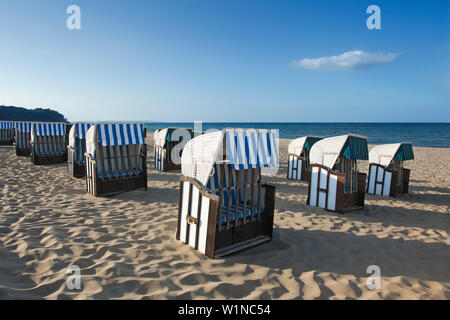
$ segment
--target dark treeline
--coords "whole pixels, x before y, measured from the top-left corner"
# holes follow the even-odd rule
[[[20,107],[6,106],[0,105],[0,120],[21,121],[30,121],[53,122],[68,122],[66,118],[61,114],[55,110],[39,108],[33,109],[28,109]]]

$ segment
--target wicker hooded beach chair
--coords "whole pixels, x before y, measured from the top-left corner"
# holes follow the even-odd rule
[[[40,122],[36,122],[31,124],[30,150],[32,163],[36,165],[40,165],[61,163],[65,163],[67,160],[67,153],[65,140],[66,138],[66,123],[54,123],[50,122],[46,123]]]
[[[310,171],[309,153],[311,148],[315,143],[324,138],[320,137],[310,136],[306,136],[294,140],[289,143],[288,148],[288,158],[287,179],[309,181]]]
[[[244,129],[224,129],[224,130],[195,137],[187,143],[183,150],[182,159],[182,175],[180,179],[180,187],[178,221],[176,238],[184,243],[193,247],[210,258],[225,256],[266,242],[272,239],[275,198],[275,187],[261,182],[261,169],[278,166],[278,132],[274,130]]]
[[[411,143],[398,143],[394,144],[379,145],[373,148],[369,154],[369,176],[368,180],[367,193],[394,197],[402,193],[408,193],[409,187],[410,169],[404,168],[404,161],[413,160],[414,158],[413,148]]]
[[[86,151],[85,155],[86,171],[86,191],[96,196],[107,196],[138,189],[147,189],[147,146],[145,143],[144,125],[139,123],[99,123],[91,126],[86,134]]]
[[[311,172],[308,192],[307,205],[314,206],[341,213],[361,209],[364,207],[364,200],[366,180],[366,174],[358,172],[357,165],[357,160],[368,160],[368,151],[367,138],[353,134],[322,139],[313,145],[310,152],[310,162]]]

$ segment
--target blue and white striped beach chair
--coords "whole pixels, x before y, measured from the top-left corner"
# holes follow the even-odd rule
[[[92,125],[86,134],[86,191],[96,196],[102,196],[110,195],[142,188],[147,190],[147,167],[146,163],[147,151],[147,146],[145,143],[144,125],[139,123],[103,123]]]
[[[31,160],[33,164],[38,165],[64,163],[67,161],[67,153],[65,140],[66,138],[66,123],[36,122],[31,124],[31,143],[30,147],[31,151]]]
[[[13,145],[14,141],[14,137],[15,133],[14,132],[14,122],[12,121],[0,121],[0,145]]]
[[[69,140],[67,149],[68,153],[68,172],[70,176],[78,178],[85,177],[86,173],[85,159],[86,145],[86,134],[88,130],[93,124],[91,123],[83,123],[79,122],[72,125],[72,126],[69,132]]]
[[[180,181],[179,212],[176,238],[195,248],[210,258],[225,256],[266,242],[272,239],[275,198],[275,187],[267,184],[263,184],[261,180],[261,168],[278,167],[278,132],[274,130],[246,129],[227,129],[196,137],[186,144],[183,150],[182,161],[182,175]]]
[[[31,129],[33,122],[19,121],[21,122],[16,122],[15,129],[16,154],[18,156],[22,156],[29,157],[30,155],[30,147],[31,133]]]

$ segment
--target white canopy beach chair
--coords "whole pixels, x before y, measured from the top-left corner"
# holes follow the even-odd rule
[[[309,181],[310,170],[309,157],[309,153],[311,148],[315,143],[324,138],[320,137],[310,136],[306,136],[291,141],[288,146],[288,162],[287,177],[288,179],[297,180]]]
[[[15,123],[12,121],[0,121],[0,145],[13,145],[15,133],[14,126]]]
[[[88,130],[93,124],[91,123],[83,123],[80,122],[73,124],[69,132],[69,138],[67,150],[68,150],[68,172],[70,176],[75,177],[85,177],[86,173],[85,161],[86,143],[86,134]]]
[[[193,136],[193,130],[190,128],[179,128],[171,127],[169,128],[161,129],[154,131],[154,157],[155,155],[154,166],[155,170],[164,171],[181,169],[181,152],[183,147]]]
[[[147,168],[146,161],[147,153],[145,141],[144,125],[141,123],[100,123],[91,126],[86,134],[86,191],[96,196],[106,196],[143,188],[147,190]]]
[[[31,136],[30,140],[31,142],[30,146],[31,158],[32,163],[36,165],[63,163],[67,161],[67,154],[65,141],[66,131],[66,123],[38,122],[34,122],[31,126]]]
[[[30,156],[30,146],[31,134],[31,130],[32,124],[35,122],[28,122],[22,121],[20,122],[16,122],[15,134],[16,150],[16,155],[19,156],[23,156],[27,157]]]
[[[394,197],[400,193],[408,193],[409,186],[410,170],[403,167],[403,162],[409,160],[413,160],[414,158],[413,148],[411,143],[396,143],[376,146],[369,152],[369,173],[367,193]]]
[[[195,137],[184,146],[182,157],[182,175],[180,181],[180,188],[178,221],[176,238],[198,250],[210,258],[228,255],[263,243],[271,240],[272,236],[274,208],[275,202],[275,187],[267,184],[263,184],[261,180],[261,168],[278,167],[278,131],[274,130],[244,129],[224,129],[224,130]]]
[[[321,139],[313,145],[310,152],[310,158],[311,174],[309,186],[307,203],[308,205],[320,207],[332,211],[345,212],[364,208],[364,199],[366,179],[366,175],[357,171],[357,160],[368,160],[368,153],[367,138],[353,134]]]

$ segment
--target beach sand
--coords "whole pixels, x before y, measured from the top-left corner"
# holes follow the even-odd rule
[[[13,147],[0,147],[0,299],[22,298],[33,299],[217,299],[225,298],[248,299],[450,299],[450,177],[449,172],[450,148],[414,148],[416,159],[406,164],[411,170],[410,193],[394,199],[367,195],[365,210],[344,215],[306,206],[307,183],[286,180],[287,139],[280,141],[280,170],[276,176],[263,179],[276,185],[276,206],[273,239],[270,243],[221,259],[211,260],[175,239],[178,200],[179,172],[164,173],[153,170],[153,142],[148,138],[149,149],[148,164],[148,191],[135,191],[108,198],[96,198],[85,193],[84,181],[68,177],[65,164],[35,167],[28,158],[16,157]],[[81,290],[69,290],[66,286],[70,264],[81,267]],[[369,265],[379,265],[381,273],[381,289],[369,290],[366,285]],[[367,162],[360,170],[367,173]]]

